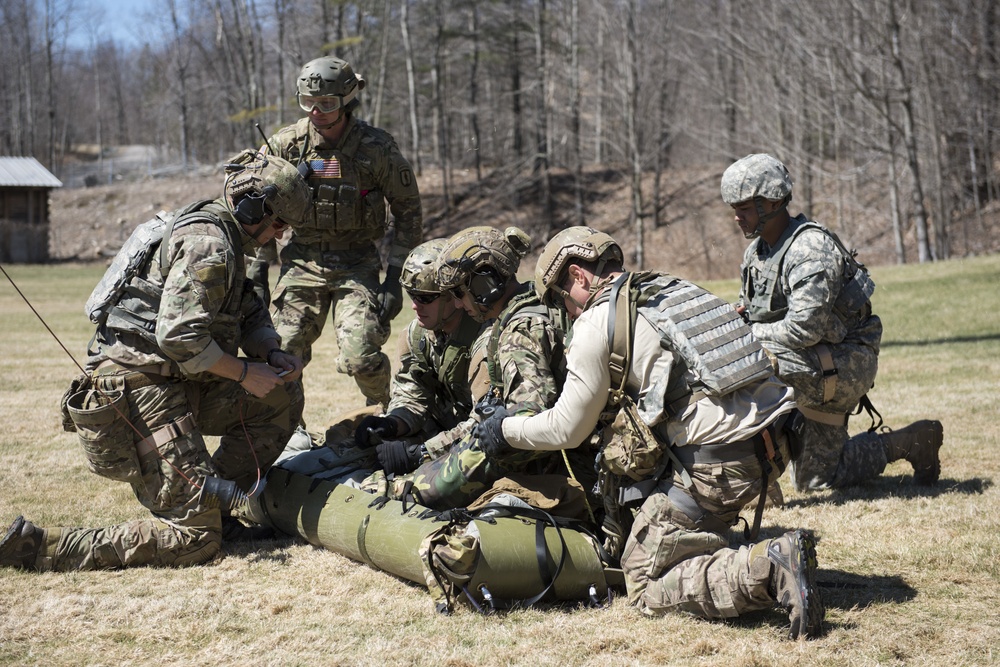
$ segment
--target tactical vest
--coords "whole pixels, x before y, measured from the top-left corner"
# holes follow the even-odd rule
[[[497,354],[500,334],[512,320],[525,317],[534,317],[551,323],[552,319],[550,311],[538,299],[532,283],[528,282],[525,291],[514,296],[503,311],[496,319],[492,328],[487,348],[486,361],[491,387],[491,392],[496,396],[502,396],[503,380],[499,375]],[[561,366],[563,353],[561,344],[553,352],[554,358],[550,360],[550,367],[553,371]],[[557,327],[553,327],[559,334],[559,343],[563,342],[564,332]]]
[[[286,159],[296,165],[308,160],[313,170],[306,181],[312,192],[314,207],[299,229],[326,232],[343,232],[364,230],[381,231],[385,229],[387,218],[384,196],[380,190],[365,187],[365,183],[374,184],[374,177],[361,171],[364,165],[372,166],[370,159],[357,157],[367,126],[363,121],[357,121],[340,148],[319,148],[311,146],[311,134],[308,118],[293,126],[295,133],[289,144],[280,148]]]
[[[608,337],[611,353],[610,363],[612,379],[608,405],[609,409],[617,405],[623,392],[631,361],[633,338],[637,316],[640,315],[659,331],[662,346],[679,356],[683,363],[674,365],[669,377],[653,378],[655,384],[640,401],[642,412],[676,414],[699,396],[723,396],[772,375],[771,365],[760,343],[732,306],[710,292],[694,284],[667,274],[644,272],[635,274],[623,273],[594,303],[609,302]],[[649,405],[662,400],[662,405]]]
[[[869,302],[875,288],[866,267],[855,259],[855,254],[847,249],[836,234],[815,222],[794,218],[791,223],[791,233],[786,240],[758,269],[763,273],[755,280],[749,274],[750,266],[744,268],[742,279],[747,300],[746,313],[751,322],[773,322],[783,320],[788,310],[787,298],[780,286],[785,256],[797,237],[807,230],[815,230],[827,235],[835,244],[840,251],[845,264],[842,287],[833,306],[834,312],[847,327]]]
[[[220,224],[216,214],[227,214],[227,210],[210,200],[203,200],[189,205],[175,212],[160,212],[152,219],[139,225],[120,250],[86,302],[85,311],[92,322],[109,330],[133,333],[156,346],[155,331],[164,282],[169,272],[167,241],[174,230],[196,222],[207,222],[218,224],[234,249],[237,269],[227,290],[227,298],[219,314],[220,325],[237,318],[244,287],[245,266],[239,233],[230,225]],[[160,280],[158,284],[142,277],[143,270],[149,265],[158,247]]]
[[[444,397],[444,401],[439,400],[434,411],[435,417],[444,428],[452,428],[469,415],[473,406],[473,402],[469,385],[469,369],[471,357],[471,348],[481,329],[481,324],[469,317],[464,317],[458,329],[448,338],[436,373],[428,372],[419,380],[437,396]],[[424,334],[426,330],[416,325],[409,328],[409,347],[412,354],[419,357],[426,368],[433,369],[435,364],[430,355],[428,339]]]

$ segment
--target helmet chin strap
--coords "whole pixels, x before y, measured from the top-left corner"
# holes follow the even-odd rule
[[[753,230],[745,234],[745,238],[749,240],[758,238],[767,222],[774,218],[786,209],[792,198],[790,193],[782,201],[780,206],[768,213],[764,213],[763,206],[763,197],[754,197],[755,210],[758,216],[757,223]]]
[[[460,308],[455,308],[449,316],[440,320],[435,328],[435,331],[443,331],[446,326],[460,316],[464,311]],[[443,308],[444,304],[439,302],[439,307]],[[440,316],[440,310],[439,312],[439,318]]]
[[[326,130],[331,129],[335,127],[344,121],[346,117],[346,113],[342,112],[336,121],[322,126],[313,124],[317,130]]]

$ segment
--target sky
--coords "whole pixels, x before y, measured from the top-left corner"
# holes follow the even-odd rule
[[[156,0],[77,0],[73,5],[86,15],[90,9],[95,16],[99,15],[103,18],[99,34],[106,36],[124,46],[137,46],[153,36],[149,31],[148,18],[154,7],[161,3]],[[91,33],[86,27],[86,19],[79,25],[71,41],[73,45],[85,47],[90,44]]]

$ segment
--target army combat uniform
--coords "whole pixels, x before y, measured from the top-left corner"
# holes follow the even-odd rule
[[[198,495],[208,474],[234,480],[248,490],[278,455],[301,416],[303,401],[298,383],[279,385],[262,400],[247,394],[238,383],[207,372],[226,353],[235,355],[241,347],[248,356],[261,358],[278,337],[266,308],[245,279],[244,253],[254,245],[219,199],[186,216],[164,243],[165,255],[157,252],[142,266],[95,335],[100,348],[88,358],[89,377],[76,380],[67,395],[74,421],[93,471],[130,484],[138,500],[154,515],[153,519],[132,521],[108,528],[46,528],[34,567],[40,570],[92,570],[144,565],[165,566],[193,565],[210,559],[220,550],[222,516],[219,508],[203,505]],[[221,436],[218,449],[210,456],[203,435]],[[114,398],[117,416],[88,385]],[[165,270],[161,272],[161,256],[166,256]]]
[[[331,310],[339,351],[337,370],[352,376],[370,403],[389,403],[390,359],[380,350],[390,334],[389,323],[381,324],[378,317],[379,273],[382,262],[376,244],[387,233],[386,201],[394,219],[395,231],[387,262],[390,267],[401,267],[409,251],[422,241],[422,215],[419,194],[413,171],[388,133],[349,115],[344,134],[336,146],[329,146],[306,117],[279,131],[268,140],[268,147],[293,164],[309,161],[314,170],[307,180],[313,194],[314,206],[309,218],[297,225],[290,241],[281,251],[281,275],[274,290],[275,326],[284,341],[285,350],[309,364],[312,344],[319,338]]]
[[[877,433],[867,432],[848,438],[847,416],[873,386],[877,370],[882,327],[879,317],[872,313],[870,297],[875,288],[866,271],[829,232],[801,214],[793,218],[773,247],[758,238],[746,250],[741,268],[742,282],[740,298],[755,335],[776,359],[778,376],[795,390],[795,400],[805,416],[802,456],[792,465],[792,479],[798,490],[848,486],[880,475],[887,465],[887,449]]]
[[[486,347],[488,358],[495,370],[493,389],[498,402],[517,414],[533,414],[555,404],[564,379],[564,333],[536,297],[530,283],[509,301],[492,326],[487,327],[474,347]],[[433,457],[408,476],[394,479],[390,487],[390,495],[399,499],[409,490],[420,504],[437,510],[466,506],[499,479],[512,472],[551,472],[553,468],[563,468],[561,461],[549,452],[512,452],[494,460],[485,455],[472,431],[477,420],[469,418],[450,433],[462,435],[457,440],[428,450]]]

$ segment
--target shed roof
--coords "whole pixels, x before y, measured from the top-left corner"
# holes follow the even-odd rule
[[[0,157],[0,187],[42,187],[55,188],[62,187],[62,182],[58,179],[44,167],[34,157]]]

